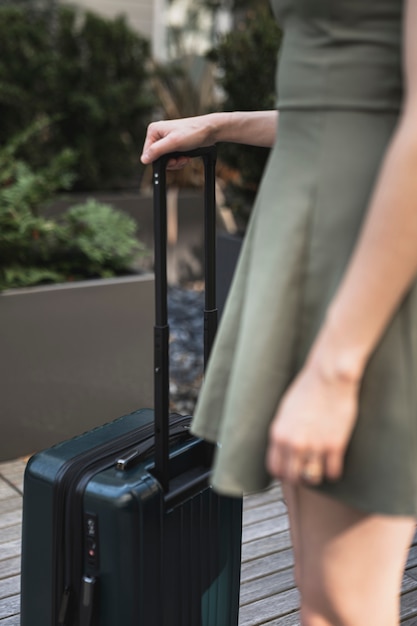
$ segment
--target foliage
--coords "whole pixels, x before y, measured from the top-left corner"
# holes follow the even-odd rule
[[[143,249],[139,244],[135,236],[137,228],[134,220],[111,206],[92,199],[84,203],[74,206],[68,210],[61,224],[61,243],[67,246],[66,254],[61,256],[71,257],[71,265],[67,268],[72,274],[81,275],[86,272],[91,276],[107,277],[125,272],[133,260],[133,253]]]
[[[43,167],[35,170],[17,156],[18,151],[40,131],[45,127],[45,123],[36,124],[17,136],[0,151],[0,289],[101,276],[111,276],[129,271],[129,267],[141,247],[135,236],[136,224],[132,219],[108,206],[91,200],[83,205],[72,207],[59,220],[49,219],[42,215],[42,208],[54,195],[57,190],[70,187],[74,179],[71,169],[75,162],[75,154],[69,150],[64,150]]]
[[[210,59],[217,63],[219,70],[219,82],[224,92],[223,111],[242,110],[264,110],[274,108],[276,99],[275,86],[276,61],[281,39],[281,33],[269,9],[261,5],[256,9],[247,11],[238,28],[224,36],[216,48],[210,52]],[[244,224],[249,216],[269,151],[263,148],[229,144],[220,145],[219,156],[222,161],[240,173],[240,182],[229,182],[227,192],[229,205],[237,212]]]
[[[115,187],[128,181],[139,174],[139,153],[154,102],[151,93],[147,65],[149,61],[149,46],[146,40],[130,29],[122,17],[109,21],[90,12],[82,13],[67,5],[60,5],[53,11],[35,11],[23,8],[27,1],[13,6],[0,6],[0,115],[2,122],[0,129],[0,142],[3,146],[18,130],[26,127],[40,115],[57,116],[57,121],[47,134],[40,135],[25,150],[25,158],[33,167],[39,164],[39,154],[51,156],[68,147],[78,154],[77,189]]]

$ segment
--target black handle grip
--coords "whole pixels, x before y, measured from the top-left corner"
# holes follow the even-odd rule
[[[188,151],[175,152],[163,155],[153,165],[155,269],[155,308],[154,353],[155,447],[155,474],[167,493],[169,486],[169,336],[167,294],[167,220],[166,197],[166,167],[169,159],[183,157],[194,158],[199,157],[203,159],[205,176],[204,203],[204,248],[205,300],[204,323],[204,363],[207,363],[217,326],[215,253],[216,211],[215,200],[215,168],[217,153],[215,145]]]

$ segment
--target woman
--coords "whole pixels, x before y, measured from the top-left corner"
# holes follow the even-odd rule
[[[194,433],[219,443],[212,482],[219,491],[232,495],[264,488],[271,476],[282,479],[288,503],[303,626],[392,626],[398,623],[399,588],[417,513],[417,400],[414,390],[417,377],[417,174],[417,2],[394,0],[273,0],[273,6],[284,31],[278,74],[278,111],[218,114],[150,124],[141,161],[149,163],[164,153],[224,141],[273,146],[220,328],[194,421]],[[182,167],[186,159],[177,159],[169,167]]]

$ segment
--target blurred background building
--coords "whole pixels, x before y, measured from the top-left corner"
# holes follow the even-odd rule
[[[151,39],[153,58],[163,61],[168,55],[170,29],[183,31],[188,23],[189,33],[186,38],[187,46],[196,52],[204,53],[213,43],[213,38],[220,33],[227,32],[231,26],[231,1],[215,2],[197,2],[193,0],[73,0],[72,3],[88,10],[94,11],[106,17],[112,18],[121,14],[125,15],[129,24],[145,37]]]
[[[72,3],[88,10],[92,10],[108,18],[113,18],[121,14],[125,15],[130,25],[141,34],[146,37],[151,39],[152,45],[153,56],[157,58],[165,58],[165,45],[166,33],[167,0],[74,0]]]

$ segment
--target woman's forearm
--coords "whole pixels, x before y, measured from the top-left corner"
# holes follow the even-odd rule
[[[404,115],[386,155],[362,231],[343,280],[329,308],[327,317],[311,352],[310,362],[319,366],[325,375],[361,378],[368,359],[404,296],[417,275],[417,134],[416,111]]]
[[[277,132],[278,120],[278,113],[275,109],[268,111],[230,112],[209,114],[212,120],[214,131],[213,137],[215,142],[233,142],[257,146],[270,147],[274,144]]]
[[[185,151],[219,142],[233,142],[258,146],[271,147],[275,140],[277,130],[278,112],[274,111],[228,112],[215,113],[176,120],[165,120],[153,123],[149,125],[141,159],[144,164],[150,163],[164,154],[176,151]]]

